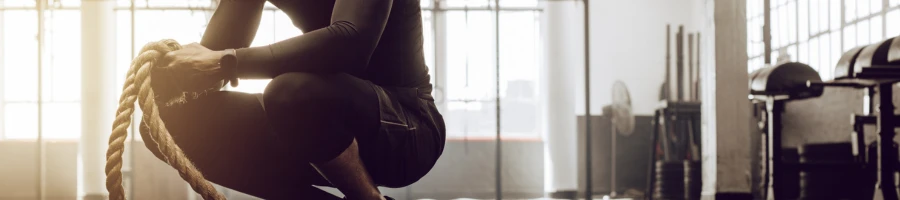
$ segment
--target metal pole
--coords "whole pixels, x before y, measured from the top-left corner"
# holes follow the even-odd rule
[[[781,125],[782,116],[781,115],[784,110],[784,101],[774,99],[771,97],[766,101],[768,119],[768,139],[767,143],[768,147],[768,159],[769,165],[768,172],[769,180],[771,180],[768,184],[767,190],[771,193],[774,199],[780,199],[784,198],[784,193],[781,184],[784,183],[782,172],[782,159],[781,150],[782,144],[781,139],[782,123]]]
[[[44,200],[44,184],[45,182],[44,177],[45,159],[43,150],[42,115],[42,103],[43,99],[42,96],[43,88],[42,79],[44,36],[44,0],[36,0],[36,11],[38,16],[37,31],[37,107],[37,137],[36,146],[38,170],[37,193],[37,200]]]
[[[590,98],[590,45],[589,6],[589,0],[582,0],[584,3],[584,36],[585,44],[584,48],[585,56],[585,98],[585,151],[585,168],[586,182],[585,199],[590,200],[592,199],[592,172],[591,168],[592,164],[591,153],[591,129]]]
[[[694,95],[694,91],[695,93],[693,86],[694,73],[693,44],[694,35],[689,33],[688,36],[688,64],[687,66],[688,70],[687,77],[688,85],[686,86],[688,90],[686,97],[688,101],[693,101]]]
[[[670,70],[671,66],[670,67],[671,62],[670,49],[671,49],[670,45],[671,29],[670,25],[667,24],[666,29],[666,53],[665,76],[663,88],[664,94],[664,99],[667,101],[671,100],[672,98],[670,94],[671,92],[670,78],[671,74]]]
[[[676,87],[676,101],[680,102],[685,100],[683,95],[684,91],[683,83],[684,69],[684,29],[683,25],[680,25],[676,34],[676,39],[675,37],[676,45],[676,82],[677,80]]]
[[[896,168],[897,151],[894,145],[893,139],[895,135],[895,130],[896,125],[894,114],[895,107],[892,102],[893,84],[888,84],[884,83],[878,85],[877,91],[879,96],[878,115],[878,119],[877,123],[879,136],[878,139],[880,174],[879,184],[881,188],[883,199],[890,200],[897,200],[898,198],[894,176]]]
[[[771,61],[771,36],[770,32],[771,32],[770,22],[771,18],[770,5],[770,0],[764,0],[763,4],[764,4],[763,11],[764,9],[764,20],[762,33],[764,44],[764,63],[768,64],[772,64]]]
[[[495,24],[495,59],[496,64],[495,69],[495,76],[496,86],[495,90],[496,126],[496,150],[495,154],[496,158],[495,168],[496,178],[496,199],[502,199],[502,176],[501,171],[502,167],[501,134],[501,118],[500,85],[500,28],[499,30],[500,17],[499,0],[494,0]]]

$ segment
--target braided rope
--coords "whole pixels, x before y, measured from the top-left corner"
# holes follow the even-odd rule
[[[201,173],[185,155],[181,149],[176,145],[160,117],[153,90],[151,86],[151,70],[157,60],[169,52],[183,48],[175,40],[162,40],[157,42],[149,43],[143,47],[139,56],[132,62],[126,78],[109,141],[109,147],[107,153],[107,162],[105,170],[107,176],[106,185],[111,200],[125,200],[125,194],[122,184],[122,158],[127,131],[131,123],[135,101],[139,99],[139,104],[144,116],[143,122],[149,127],[151,139],[157,143],[159,150],[168,164],[177,170],[182,178],[189,183],[191,187],[205,199],[226,199],[204,178]]]

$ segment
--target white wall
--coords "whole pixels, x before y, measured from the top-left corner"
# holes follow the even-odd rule
[[[709,26],[704,23],[704,0],[629,0],[627,1],[594,1],[590,2],[591,50],[591,114],[600,114],[603,105],[609,104],[612,83],[617,79],[625,82],[631,94],[635,114],[650,115],[658,103],[659,89],[664,80],[665,68],[665,48],[666,24],[672,24],[671,62],[674,70],[676,58],[674,35],[679,25],[684,25],[685,32],[696,32],[702,27]],[[583,77],[578,76],[576,92],[576,112],[580,115],[584,114],[584,90]],[[712,34],[701,34],[704,40],[711,38]],[[671,79],[675,81],[675,73],[673,69]],[[584,74],[581,69],[579,74]]]

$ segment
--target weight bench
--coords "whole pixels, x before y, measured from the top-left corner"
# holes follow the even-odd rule
[[[835,79],[827,82],[820,82],[810,81],[807,85],[811,88],[816,88],[828,86],[834,86],[864,88],[868,89],[868,94],[871,108],[875,108],[875,101],[876,93],[878,100],[877,109],[869,109],[873,111],[880,111],[871,116],[854,116],[854,129],[861,135],[861,129],[864,124],[876,124],[878,128],[878,167],[879,173],[878,186],[885,200],[898,200],[897,188],[895,182],[894,173],[898,171],[898,156],[897,147],[892,140],[896,134],[895,129],[897,125],[897,117],[894,113],[895,107],[893,100],[893,85],[900,81],[900,39],[890,38],[880,42],[865,46],[852,49],[843,54],[835,69]],[[888,162],[883,158],[891,158]]]

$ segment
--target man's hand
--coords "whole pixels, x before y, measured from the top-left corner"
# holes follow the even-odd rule
[[[213,51],[197,43],[192,43],[184,46],[179,50],[170,52],[165,55],[160,62],[164,67],[158,68],[163,71],[162,75],[168,75],[180,89],[189,92],[194,92],[205,91],[214,88],[220,88],[223,84],[223,80],[226,76],[219,63],[221,58],[227,53],[223,51]]]

